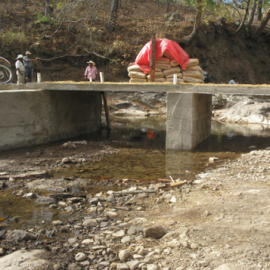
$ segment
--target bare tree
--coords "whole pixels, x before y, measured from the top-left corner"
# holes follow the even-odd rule
[[[255,12],[256,10],[257,4],[257,0],[253,0],[253,3],[251,11],[249,17],[247,24],[247,28],[249,28],[250,30],[253,21]]]
[[[109,20],[107,27],[107,30],[112,31],[114,31],[115,30],[117,14],[118,6],[118,0],[112,0],[112,4],[111,9]]]
[[[170,0],[166,0],[166,12],[168,12],[169,8]]]
[[[45,16],[51,17],[50,16],[52,12],[51,1],[51,0],[45,0]]]
[[[263,30],[267,24],[270,18],[270,9],[268,9],[267,13],[261,22],[260,26],[257,28],[253,35],[254,38],[257,38]]]
[[[197,0],[196,15],[196,17],[192,33],[188,36],[188,42],[192,40],[196,35],[201,24],[202,10],[202,0]]]
[[[262,0],[258,0],[257,13],[256,21],[257,19],[257,21],[261,21],[262,19]]]

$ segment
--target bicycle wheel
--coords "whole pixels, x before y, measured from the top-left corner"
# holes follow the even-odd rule
[[[7,66],[1,63],[0,64],[0,84],[8,83],[12,81],[13,75],[12,70]]]

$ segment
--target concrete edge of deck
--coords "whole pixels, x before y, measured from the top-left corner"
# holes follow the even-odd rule
[[[226,94],[249,95],[270,95],[270,86],[266,85],[240,85],[198,84],[182,84],[176,85],[165,83],[167,84],[157,83],[136,84],[128,83],[86,83],[77,82],[72,83],[69,82],[65,83],[30,83],[25,85],[9,84],[0,84],[0,90],[25,90],[37,90],[64,91],[108,91],[117,92],[121,91],[128,92],[166,92],[179,93],[214,94]]]

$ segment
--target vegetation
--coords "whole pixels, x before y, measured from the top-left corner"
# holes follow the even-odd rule
[[[260,0],[176,0],[45,0],[5,0],[0,2],[0,21],[1,25],[0,34],[0,45],[2,52],[5,52],[14,59],[15,55],[25,50],[30,49],[43,56],[44,61],[52,61],[69,57],[69,64],[75,66],[89,58],[99,62],[111,70],[116,77],[120,73],[119,66],[126,67],[128,63],[134,61],[137,54],[144,44],[149,41],[153,34],[158,38],[169,38],[175,40],[181,45],[191,46],[200,29],[209,26],[221,24],[229,35],[241,35],[241,38],[250,39],[257,39],[266,35],[261,33],[268,31],[267,25],[270,17],[269,2]]]

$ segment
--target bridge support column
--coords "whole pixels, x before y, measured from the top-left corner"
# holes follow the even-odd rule
[[[210,135],[211,131],[212,95],[205,94],[171,93],[167,93],[167,116],[166,139],[166,149],[190,150],[194,148],[205,139]]]

